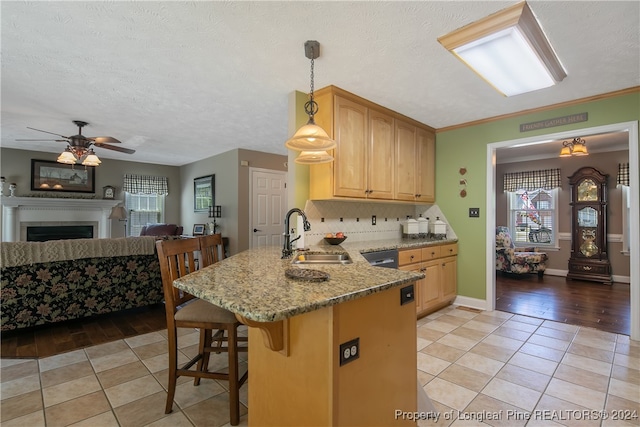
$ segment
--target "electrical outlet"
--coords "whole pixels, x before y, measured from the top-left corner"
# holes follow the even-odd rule
[[[372,225],[376,225],[376,216],[374,215],[372,215]]]
[[[480,208],[469,208],[469,217],[475,218],[480,217]]]
[[[414,288],[413,284],[400,289],[400,294],[401,292],[400,299],[400,305],[403,305],[411,302],[415,300],[415,295]]]
[[[351,362],[359,357],[360,352],[359,347],[359,338],[354,338],[356,339],[351,340],[340,345],[340,366],[345,364]]]
[[[343,222],[343,218],[341,216],[339,219],[340,222]]]

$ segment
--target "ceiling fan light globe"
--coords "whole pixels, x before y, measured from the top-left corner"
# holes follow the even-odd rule
[[[82,162],[82,165],[89,166],[97,166],[101,164],[101,160],[94,154],[88,154]]]
[[[77,159],[73,153],[69,151],[63,151],[57,159],[57,162],[65,164],[75,164],[77,161]]]

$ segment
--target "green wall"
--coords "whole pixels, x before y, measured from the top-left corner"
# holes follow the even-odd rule
[[[640,92],[633,93],[504,119],[482,124],[436,133],[436,201],[459,238],[458,274],[458,295],[485,300],[486,290],[485,279],[486,275],[485,262],[487,249],[493,251],[485,237],[485,209],[487,193],[486,182],[486,153],[488,144],[503,141],[624,122],[640,120]],[[588,112],[588,121],[574,124],[521,133],[519,129],[520,124],[569,115]],[[458,194],[461,167],[468,169],[464,177],[467,181],[467,198],[461,198]],[[481,207],[481,218],[468,218],[468,207]]]
[[[290,194],[294,196],[289,198],[288,203],[289,207],[297,207],[304,210],[306,202],[309,198],[309,165],[301,165],[295,163],[295,158],[299,155],[299,151],[288,150],[289,154],[288,158],[289,182],[292,187]],[[304,125],[308,122],[308,116],[304,110],[304,104],[309,100],[309,95],[306,93],[295,91],[290,98],[290,122],[294,123],[293,129],[290,129],[289,136],[293,135],[297,129]],[[301,183],[303,185],[295,185]]]

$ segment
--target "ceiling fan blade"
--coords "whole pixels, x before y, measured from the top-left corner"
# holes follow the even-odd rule
[[[68,139],[69,137],[54,133],[38,129],[30,127],[26,127],[29,129],[30,129],[42,132],[47,133],[54,135],[59,136],[63,138],[67,138]]]
[[[100,144],[107,143],[120,143],[122,142],[112,137],[106,136],[102,137],[90,137],[86,139],[88,139],[95,142]]]
[[[135,153],[135,150],[121,147],[117,146],[106,145],[99,143],[98,143],[93,144],[97,147],[108,149],[115,151],[131,154]]]
[[[60,142],[68,142],[67,140],[63,140],[45,139],[16,139],[16,141],[43,141]]]

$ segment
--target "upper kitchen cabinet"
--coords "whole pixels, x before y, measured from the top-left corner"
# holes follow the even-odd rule
[[[396,179],[395,198],[397,200],[431,203],[435,202],[435,140],[434,133],[426,129],[400,120],[396,120],[395,132],[396,140],[395,147],[396,151],[395,174]]]
[[[334,86],[330,86],[315,92],[314,97],[320,108],[314,120],[337,141],[337,146],[333,153],[335,162],[310,166],[310,198],[315,200],[330,199],[369,199],[395,201],[434,202],[434,160],[434,133],[433,129]],[[411,129],[412,137],[405,136],[406,129]],[[410,183],[399,187],[399,179]],[[407,138],[412,141],[405,145]],[[423,165],[431,165],[429,170]],[[406,194],[399,192],[400,187]]]

